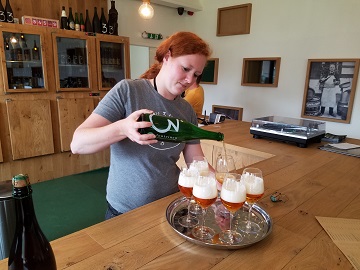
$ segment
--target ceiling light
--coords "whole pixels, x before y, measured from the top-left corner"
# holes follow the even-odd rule
[[[141,6],[139,7],[138,11],[140,16],[144,19],[150,19],[152,18],[154,14],[154,10],[153,8],[150,4],[150,0],[142,0],[143,2]]]

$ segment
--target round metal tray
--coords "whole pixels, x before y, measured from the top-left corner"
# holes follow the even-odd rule
[[[252,210],[252,215],[251,220],[255,221],[260,225],[261,229],[260,233],[257,235],[244,233],[239,230],[236,230],[243,235],[243,239],[241,243],[232,245],[224,243],[219,240],[219,234],[221,231],[229,228],[229,212],[225,209],[220,200],[218,200],[211,206],[207,210],[205,218],[205,225],[211,227],[216,233],[212,240],[205,241],[199,240],[192,235],[192,228],[186,228],[181,226],[178,222],[179,217],[187,214],[187,208],[188,202],[185,197],[180,197],[169,204],[166,210],[166,217],[168,222],[174,230],[174,231],[187,240],[196,244],[209,247],[221,249],[240,249],[254,244],[266,238],[272,232],[272,220],[268,213],[259,206],[255,204]],[[242,208],[237,211],[232,224],[234,229],[236,229],[236,223],[242,220],[246,220],[248,216],[248,205],[244,204]],[[201,215],[199,219],[201,222]]]

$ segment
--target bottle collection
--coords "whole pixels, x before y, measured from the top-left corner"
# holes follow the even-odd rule
[[[32,49],[29,48],[27,42],[27,38],[32,38],[31,34],[27,37],[22,33],[17,34],[11,33],[4,33],[5,47],[5,56],[7,61],[40,61],[41,59],[40,51],[37,44],[38,44],[34,38],[33,45]]]
[[[6,0],[5,8],[3,5],[1,1],[0,2],[0,22],[3,22],[14,23],[14,16],[12,8],[10,4],[9,0]]]
[[[85,22],[84,19],[83,13],[75,12],[73,16],[73,11],[71,7],[69,7],[69,14],[66,13],[65,6],[62,6],[62,9],[60,21],[60,28],[70,30],[81,31],[91,33],[97,33],[113,35],[118,35],[118,25],[117,21],[118,17],[118,13],[115,7],[115,1],[111,0],[111,7],[108,14],[109,20],[107,21],[105,14],[104,8],[101,8],[101,14],[98,13],[97,7],[94,7],[94,12],[92,20],[90,18],[89,11],[90,10],[86,9],[85,16]],[[1,20],[1,5],[0,7],[0,22]]]

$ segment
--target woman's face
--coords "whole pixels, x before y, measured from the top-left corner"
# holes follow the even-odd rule
[[[174,58],[170,56],[165,57],[162,69],[164,69],[165,81],[165,87],[168,91],[171,96],[175,97],[179,95],[192,85],[196,80],[197,77],[202,74],[204,68],[208,59],[204,56],[199,54],[194,54],[192,55],[187,55]]]

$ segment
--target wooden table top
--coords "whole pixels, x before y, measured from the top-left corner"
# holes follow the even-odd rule
[[[232,121],[206,127],[205,129],[223,132],[225,136],[225,142],[231,144],[273,154],[273,157],[255,164],[264,172],[265,194],[259,204],[273,218],[273,230],[268,237],[252,246],[236,250],[221,250],[197,245],[187,241],[176,233],[168,223],[165,216],[165,210],[170,203],[182,194],[177,193],[149,204],[117,217],[53,241],[51,243],[55,253],[58,269],[221,269],[353,269],[353,267],[316,220],[315,216],[350,218],[360,219],[360,187],[359,183],[360,167],[360,159],[317,149],[318,143],[311,144],[306,148],[300,148],[295,145],[266,139],[254,139],[249,132],[250,122]],[[271,202],[270,197],[277,190],[288,197],[288,202]],[[7,259],[0,261],[0,269],[7,269]],[[346,139],[350,142],[360,144],[359,140]]]

